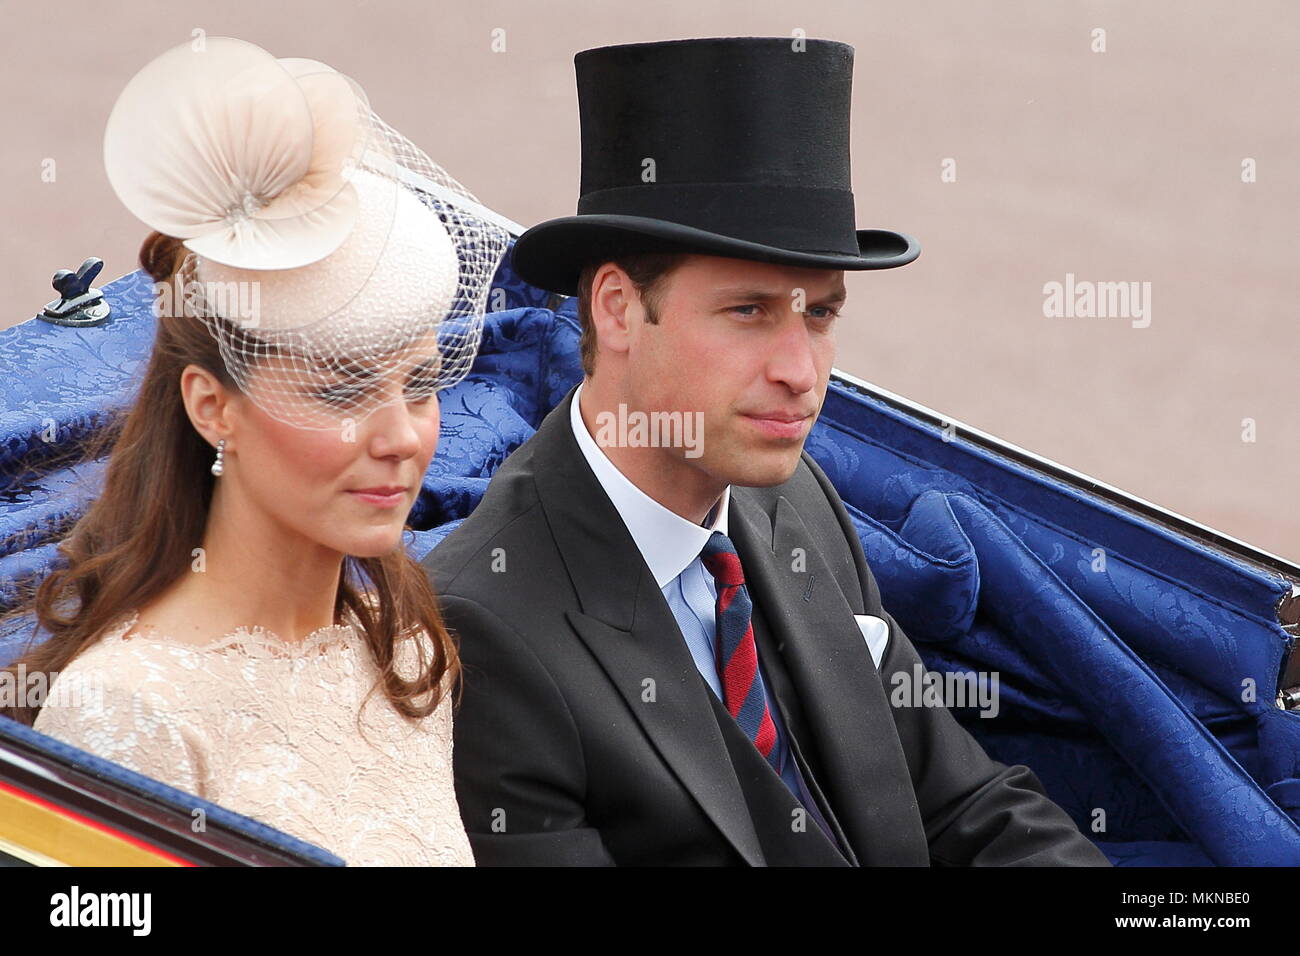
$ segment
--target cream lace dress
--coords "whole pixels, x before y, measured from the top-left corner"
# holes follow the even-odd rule
[[[35,729],[325,848],[353,865],[475,865],[454,792],[452,764],[452,698],[447,694],[428,718],[412,721],[396,711],[379,688],[368,696],[378,674],[360,630],[350,624],[320,628],[295,645],[259,627],[244,627],[204,644],[180,642],[146,629],[130,634],[140,615],[134,612],[107,630],[61,672],[35,722]],[[57,684],[75,675],[81,687],[103,692],[83,695],[79,706],[55,706]],[[395,660],[399,673],[411,678],[416,649],[410,636],[400,644]]]

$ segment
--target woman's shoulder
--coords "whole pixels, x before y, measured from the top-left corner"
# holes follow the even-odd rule
[[[365,695],[379,677],[361,622],[351,613],[344,624],[325,625],[298,641],[286,641],[274,632],[256,625],[239,626],[217,636],[183,621],[179,626],[168,626],[166,616],[150,615],[151,623],[142,622],[140,610],[132,610],[108,625],[63,668],[64,683],[92,683],[113,698],[138,697],[140,692],[151,692],[151,702],[158,707],[172,706],[219,721],[231,710],[247,713],[299,707],[324,694],[338,707]],[[405,680],[414,680],[435,658],[437,648],[426,629],[413,625],[403,629],[391,653],[394,670]],[[440,697],[453,691],[453,675],[444,672]]]
[[[244,624],[216,632],[191,623],[177,624],[161,617],[158,623],[142,620],[140,612],[135,609],[102,631],[91,646],[102,655],[122,655],[184,661],[192,665],[193,660],[229,656],[274,660],[294,660],[313,655],[320,655],[332,649],[356,649],[361,642],[358,630],[352,623],[326,625],[297,640],[286,640],[274,631],[257,624]],[[239,652],[227,656],[219,652]]]
[[[231,714],[276,707],[277,696],[310,695],[316,683],[336,687],[352,670],[350,652],[361,642],[350,626],[335,626],[318,630],[301,643],[287,644],[271,632],[255,626],[241,627],[216,636],[141,624],[139,610],[131,610],[107,625],[58,671],[47,676],[50,700],[69,698],[92,701],[93,706],[81,706],[63,715],[66,720],[100,719],[110,711],[148,721],[164,714],[174,721],[200,728],[223,725]]]
[[[102,630],[99,636],[56,673],[48,674],[48,691],[32,726],[36,730],[190,792],[200,792],[199,772],[212,735],[208,722],[191,705],[195,697],[190,679],[160,646],[121,640],[130,627],[130,614]]]
[[[147,672],[156,675],[159,663],[167,657],[163,646],[154,642],[134,639],[130,632],[138,620],[138,612],[133,611],[123,615],[97,633],[81,649],[58,673],[59,679],[76,674],[84,676],[92,673],[116,685],[131,687],[138,686],[142,675]]]
[[[51,698],[58,693],[66,697],[72,689],[92,688],[93,697],[108,706],[128,701],[134,710],[155,711],[180,709],[180,705],[193,696],[186,693],[204,673],[203,658],[194,656],[200,649],[184,641],[171,639],[163,635],[140,634],[133,631],[139,619],[139,611],[129,611],[99,630],[78,652],[57,671],[46,675]]]

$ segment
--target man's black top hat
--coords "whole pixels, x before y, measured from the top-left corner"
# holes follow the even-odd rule
[[[585,50],[575,56],[581,130],[581,192],[576,215],[543,222],[526,231],[517,241],[513,259],[517,273],[536,287],[576,295],[579,272],[586,261],[605,261],[631,252],[684,251],[824,269],[863,270],[903,266],[919,256],[920,244],[907,234],[881,229],[857,229],[851,185],[849,143],[853,48],[845,43],[815,39],[730,37],[628,44]]]

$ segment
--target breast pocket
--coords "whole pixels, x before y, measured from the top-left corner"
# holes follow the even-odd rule
[[[859,615],[855,613],[854,617],[870,652],[875,666],[879,668],[889,641],[889,625],[883,618],[866,614]]]

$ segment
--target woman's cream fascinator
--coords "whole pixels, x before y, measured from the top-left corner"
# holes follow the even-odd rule
[[[357,83],[316,60],[276,58],[255,44],[219,36],[168,50],[137,73],[117,99],[105,132],[105,164],[110,183],[129,211],[155,230],[182,240],[187,251],[175,277],[172,312],[202,319],[218,342],[225,365],[240,388],[269,415],[301,428],[335,428],[392,402],[425,397],[462,379],[476,355],[492,279],[510,240],[506,228],[489,219],[476,199],[426,154],[375,115]]]

